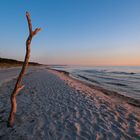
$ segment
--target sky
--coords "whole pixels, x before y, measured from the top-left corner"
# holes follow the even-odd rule
[[[33,38],[31,46],[31,56],[30,61],[33,61],[45,64],[78,65],[100,66],[105,65],[117,66],[120,65],[140,65],[140,0],[37,0],[0,0],[0,57],[22,60],[24,59],[26,46],[25,47],[25,42],[29,33],[28,32],[28,27],[26,17],[25,15],[26,11],[29,11],[32,19],[33,28],[41,27],[43,29]]]

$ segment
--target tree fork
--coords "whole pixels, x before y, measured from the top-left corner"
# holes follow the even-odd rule
[[[13,127],[15,120],[15,116],[17,108],[16,97],[20,91],[21,90],[24,88],[24,85],[22,85],[22,80],[28,65],[28,63],[30,56],[30,46],[32,39],[41,29],[42,28],[36,28],[33,32],[32,27],[32,23],[31,21],[29,12],[26,12],[26,16],[28,24],[29,30],[29,35],[26,41],[26,53],[24,61],[22,67],[21,71],[17,79],[17,81],[14,89],[11,95],[11,110],[9,116],[8,122],[8,126]]]

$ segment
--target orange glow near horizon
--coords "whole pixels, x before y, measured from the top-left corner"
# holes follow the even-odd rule
[[[96,50],[94,47],[88,48],[84,47],[79,50],[79,48],[76,48],[73,50],[68,49],[54,52],[52,51],[54,53],[47,55],[45,53],[44,57],[42,56],[39,57],[38,62],[44,63],[45,64],[72,65],[76,65],[95,66],[140,66],[140,46],[139,48],[140,43],[139,42],[136,44],[117,44],[117,48],[115,45],[110,45],[106,47],[96,47]],[[92,43],[91,46],[93,46]]]
[[[50,60],[46,62],[46,60],[45,59],[41,61],[42,63],[46,64],[50,64],[67,65],[74,65],[91,66],[140,66],[140,56],[131,57],[129,56],[114,56],[94,57],[96,56],[90,57],[92,56],[88,57],[79,57],[73,56],[72,58],[68,57],[60,57],[57,59],[48,59]]]

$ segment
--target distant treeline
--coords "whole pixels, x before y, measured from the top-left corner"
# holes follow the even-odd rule
[[[22,65],[23,63],[23,61],[19,61],[17,60],[4,58],[0,58],[0,64],[4,64],[15,65]],[[34,62],[29,62],[29,65],[35,65],[33,66],[41,65],[41,64]]]

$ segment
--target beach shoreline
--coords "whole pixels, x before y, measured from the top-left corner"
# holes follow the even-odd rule
[[[115,99],[118,100],[124,101],[133,106],[140,108],[140,100],[138,99],[133,98],[128,96],[123,95],[117,92],[106,89],[105,88],[94,85],[81,80],[75,77],[71,76],[69,72],[62,70],[60,70],[49,68],[46,69],[53,71],[51,72],[56,72],[55,74],[59,75],[64,81],[66,77],[70,79],[74,82],[78,82],[89,87],[89,88],[94,89],[101,92],[106,95],[110,97],[110,98],[114,98],[115,101]]]

